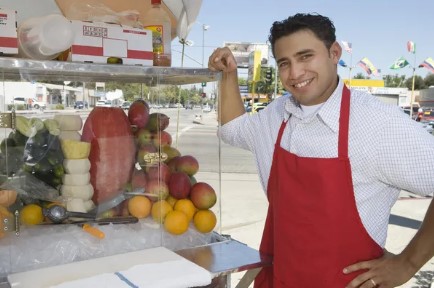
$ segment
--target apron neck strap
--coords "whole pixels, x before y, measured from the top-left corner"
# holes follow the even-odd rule
[[[350,91],[344,83],[343,87],[341,103],[339,123],[339,127],[338,158],[348,158],[348,138],[349,124],[350,102]]]
[[[340,158],[348,158],[348,137],[349,123],[350,101],[350,91],[344,83],[343,87],[341,103],[339,123],[338,156]],[[283,132],[289,119],[283,121],[280,127],[276,141],[277,144],[280,145]]]

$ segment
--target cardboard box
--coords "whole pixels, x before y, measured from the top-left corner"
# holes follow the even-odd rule
[[[124,64],[134,65],[153,66],[153,60],[152,37],[152,31],[148,30],[123,26],[116,24],[111,24],[99,22],[88,22],[73,20],[71,21],[75,34],[75,38],[71,48],[71,52],[70,57],[71,61],[101,63],[107,63],[108,57],[116,57],[121,58]]]
[[[0,53],[7,54],[18,54],[17,26],[16,17],[16,11],[12,10],[2,9],[0,7]]]

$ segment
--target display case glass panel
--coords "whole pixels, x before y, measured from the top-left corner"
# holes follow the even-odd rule
[[[0,58],[0,136],[2,144],[0,158],[0,213],[2,220],[0,235],[0,278],[10,274],[157,247],[166,247],[173,251],[207,245],[220,240],[221,201],[220,143],[217,137],[217,108],[219,74],[206,69],[149,67]]]

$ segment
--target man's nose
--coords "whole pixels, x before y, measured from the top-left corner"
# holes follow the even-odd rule
[[[303,74],[304,76],[305,70],[304,65],[301,63],[293,63],[290,67],[289,71],[289,75],[290,79],[299,79]]]

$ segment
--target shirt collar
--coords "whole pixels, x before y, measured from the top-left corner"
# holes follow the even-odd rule
[[[343,86],[344,84],[341,78],[339,76],[339,81],[337,86],[335,90],[329,98],[313,117],[318,117],[323,121],[325,125],[329,127],[332,131],[337,132],[339,128],[340,108],[341,103]],[[285,104],[285,109],[288,114],[301,119],[303,118],[303,114],[300,106],[296,100],[290,95],[288,99]]]

